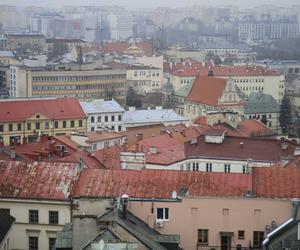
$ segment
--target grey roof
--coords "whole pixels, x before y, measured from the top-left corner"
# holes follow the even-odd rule
[[[193,85],[193,82],[189,83],[184,86],[175,92],[175,95],[178,96],[186,98],[188,95]]]
[[[0,227],[0,245],[12,226],[16,219],[7,213],[0,213],[0,222],[1,220]]]
[[[139,110],[129,111],[125,111],[124,116],[124,123],[127,124],[151,123],[156,123],[175,122],[188,122],[188,119],[184,117],[179,115],[174,111],[170,109],[165,109],[155,108],[157,109]]]
[[[14,55],[12,51],[1,51],[0,49],[0,57],[14,57]]]
[[[267,94],[259,93],[252,92],[247,99],[246,104],[245,102],[244,112],[245,114],[262,113],[278,113],[280,110],[280,105],[273,97],[273,96]]]
[[[123,112],[125,111],[123,107],[117,102],[113,99],[109,101],[106,101],[102,99],[93,99],[95,100],[84,102],[80,102],[81,105],[83,109],[87,114],[98,113],[108,113],[119,112]]]
[[[62,231],[58,232],[57,231],[57,236],[54,249],[72,249],[72,225],[73,224],[69,223],[65,225]]]

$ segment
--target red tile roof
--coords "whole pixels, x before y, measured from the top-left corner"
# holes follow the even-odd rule
[[[119,53],[124,53],[130,46],[131,45],[125,42],[108,42],[103,45],[102,51],[105,53],[114,53],[112,52]],[[140,43],[135,43],[136,46],[143,51],[143,53],[147,56],[152,56],[153,46],[151,42],[138,42]]]
[[[182,188],[188,188],[188,195],[195,196],[226,197],[244,197],[248,190],[252,190],[252,179],[251,175],[241,174],[215,173],[180,171],[152,170],[107,170],[85,169],[82,172],[73,194],[74,197],[116,197],[125,194],[135,198],[171,198],[174,190],[179,194]]]
[[[77,168],[77,164],[65,163],[51,163],[41,162],[27,163],[12,161],[0,161],[0,197],[5,198],[43,199],[52,200],[67,200],[75,182],[78,177]]]
[[[211,158],[218,159],[237,159],[246,160],[251,159],[254,161],[279,162],[282,158],[293,157],[296,145],[294,143],[286,141],[287,142],[282,142],[278,140],[272,139],[264,139],[241,137],[234,137],[226,136],[224,140],[221,144],[206,143],[204,137],[205,136],[200,136],[197,144],[192,145],[188,142],[185,143],[185,152],[186,158],[201,157]],[[282,143],[287,143],[287,149],[282,149]],[[243,143],[241,146],[241,142]]]
[[[114,145],[114,146],[107,148],[106,148],[99,150],[93,151],[91,155],[100,163],[103,168],[112,169],[116,169],[120,168],[121,165],[120,160],[120,154],[122,151],[122,147],[119,145]]]
[[[300,170],[297,168],[288,168],[272,167],[268,168],[264,167],[258,167],[253,170],[253,181],[254,191],[257,196],[267,197],[272,198],[274,197],[279,198],[300,198]]]
[[[273,130],[268,127],[261,122],[257,120],[253,119],[248,119],[241,121],[238,125],[238,129],[240,132],[242,134],[246,136],[253,137],[258,137],[271,136],[276,134]]]
[[[223,66],[209,64],[197,63],[199,64],[193,63],[191,67],[187,64],[184,66],[179,64],[179,66],[175,66],[174,70],[172,70],[172,74],[178,76],[195,76],[199,75],[206,76],[208,75],[209,70],[213,70],[215,76],[257,76],[280,75],[282,74],[278,71],[272,69],[268,69],[264,67],[260,66],[227,66],[221,65]]]
[[[198,76],[194,82],[192,87],[187,97],[187,100],[191,102],[199,103],[204,104],[215,106],[219,106],[219,99],[223,94],[224,88],[225,90],[227,80],[213,77],[205,76]]]
[[[0,101],[0,122],[24,121],[32,117],[36,114],[41,114],[46,116],[52,119],[58,120],[69,119],[85,119],[86,115],[83,110],[78,100],[74,98],[59,98],[55,99],[38,99],[22,100]]]

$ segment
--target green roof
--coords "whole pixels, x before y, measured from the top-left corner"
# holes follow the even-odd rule
[[[176,96],[185,97],[187,97],[193,85],[193,81],[192,83],[185,84],[185,86],[184,86],[177,91],[175,93]]]
[[[265,94],[252,92],[247,99],[246,104],[245,102],[244,112],[245,114],[262,113],[276,113],[280,112],[280,104],[274,99],[272,95]]]

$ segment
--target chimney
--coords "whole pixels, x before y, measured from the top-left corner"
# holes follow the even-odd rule
[[[13,160],[17,159],[16,158],[16,154],[15,147],[10,147],[10,158]]]
[[[120,203],[121,207],[121,215],[123,219],[127,219],[127,209],[129,200],[129,196],[127,194],[123,194],[121,197],[121,202],[120,200],[121,204]]]
[[[214,73],[212,69],[209,69],[208,74],[209,77],[213,77],[214,75]]]
[[[27,142],[27,137],[24,136],[23,139],[23,144],[26,145],[28,141]]]

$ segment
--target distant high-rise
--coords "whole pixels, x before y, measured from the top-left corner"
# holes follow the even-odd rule
[[[132,15],[128,13],[124,12],[120,12],[118,13],[111,13],[109,16],[109,22],[111,38],[113,40],[125,40],[133,36],[133,24]]]

